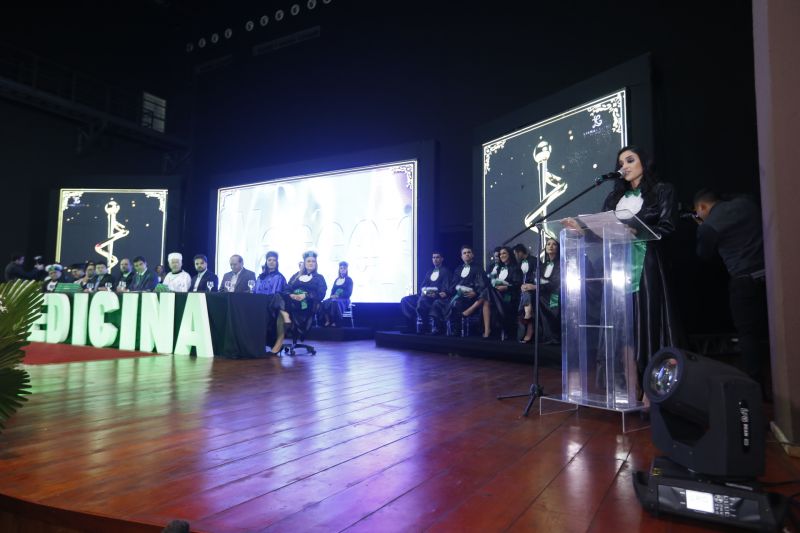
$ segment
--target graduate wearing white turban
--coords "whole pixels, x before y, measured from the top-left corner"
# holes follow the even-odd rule
[[[191,285],[191,276],[182,269],[182,254],[174,252],[168,255],[168,263],[171,271],[165,276],[163,283],[173,292],[189,292]]]

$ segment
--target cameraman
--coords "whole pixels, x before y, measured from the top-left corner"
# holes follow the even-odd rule
[[[733,321],[739,335],[739,343],[742,354],[743,370],[754,379],[761,382],[762,359],[759,355],[759,338],[766,330],[767,313],[763,250],[763,241],[760,209],[754,201],[743,196],[723,200],[717,193],[708,188],[696,192],[694,199],[695,220],[698,224],[697,233],[697,255],[702,259],[711,259],[715,253],[719,253],[730,275],[729,288],[729,302]]]

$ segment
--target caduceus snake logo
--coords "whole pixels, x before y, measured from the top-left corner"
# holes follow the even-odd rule
[[[114,242],[127,236],[130,232],[125,226],[117,221],[117,215],[120,209],[119,203],[110,200],[105,206],[105,212],[107,213],[108,225],[108,240],[95,245],[95,249],[97,253],[106,258],[107,264],[109,271],[118,264],[119,260],[113,253]]]
[[[526,215],[524,219],[525,226],[528,226],[535,220],[541,216],[546,216],[548,206],[566,191],[568,186],[566,182],[560,177],[549,172],[548,167],[548,162],[552,149],[550,143],[543,140],[535,147],[533,154],[533,158],[536,163],[539,176],[539,203],[537,207]],[[553,236],[553,234],[548,228],[545,222],[543,225],[545,236]],[[538,233],[538,228],[533,226],[532,230]]]

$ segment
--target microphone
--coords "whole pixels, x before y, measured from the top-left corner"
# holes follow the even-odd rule
[[[594,182],[596,186],[598,186],[607,181],[619,179],[623,179],[624,175],[621,170],[617,170],[603,175],[595,178]]]

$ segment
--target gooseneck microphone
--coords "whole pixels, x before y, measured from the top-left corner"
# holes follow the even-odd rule
[[[598,186],[607,181],[619,179],[624,179],[624,172],[621,170],[617,170],[612,172],[611,172],[595,178],[594,182],[596,186]]]

